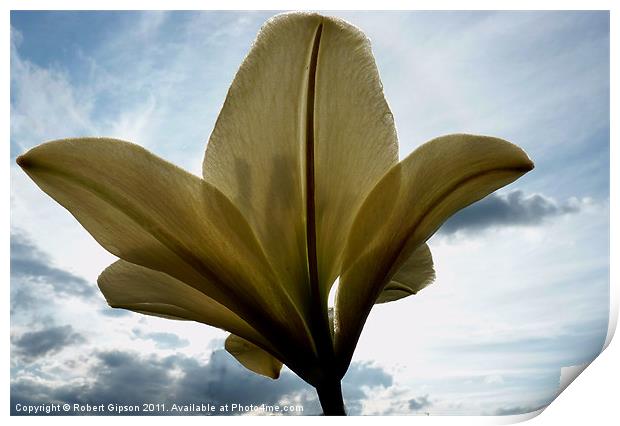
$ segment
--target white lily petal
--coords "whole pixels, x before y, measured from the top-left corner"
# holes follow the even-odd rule
[[[422,289],[431,284],[435,279],[435,274],[431,252],[427,244],[422,244],[410,255],[400,268],[394,275],[389,283],[383,289],[379,295],[375,303],[385,303],[401,299],[408,296],[417,294]]]
[[[276,350],[255,329],[233,312],[198,290],[166,274],[124,261],[120,260],[107,267],[99,276],[98,283],[100,289],[111,307],[128,309],[136,312],[173,319],[187,320],[199,322],[231,332],[264,347],[268,347],[272,352]]]
[[[230,334],[225,342],[225,349],[239,361],[246,368],[258,374],[274,379],[279,378],[281,368],[283,364],[269,353],[252,343],[236,335]]]
[[[238,206],[252,227],[279,276],[300,309],[309,312],[309,275],[320,284],[321,297],[326,302],[330,287],[339,272],[345,241],[357,209],[376,182],[397,160],[397,145],[392,116],[383,96],[382,88],[368,40],[358,29],[343,21],[314,14],[290,13],[276,16],[265,24],[234,79],[207,148],[203,166],[203,177],[218,187]]]
[[[459,134],[437,138],[421,146],[405,159],[390,170],[374,188],[362,206],[356,218],[347,242],[344,265],[336,298],[336,348],[342,369],[348,365],[365,321],[380,292],[404,263],[412,252],[429,238],[452,214],[515,180],[533,168],[533,164],[525,152],[515,145],[497,138]]]
[[[251,229],[236,207],[214,186],[157,157],[138,145],[111,139],[84,138],[56,141],[37,146],[18,158],[18,163],[39,187],[71,212],[102,246],[117,256],[132,263],[163,272],[194,287],[237,314],[272,342],[280,347],[302,348],[310,354],[313,350],[313,344],[303,318],[280,286]]]

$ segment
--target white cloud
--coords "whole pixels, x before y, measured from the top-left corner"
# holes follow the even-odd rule
[[[450,133],[488,134],[508,139],[523,147],[536,160],[552,161],[567,150],[589,144],[596,131],[604,130],[608,122],[609,70],[604,61],[608,50],[605,38],[584,33],[580,25],[584,18],[573,13],[507,12],[495,13],[448,12],[384,13],[349,12],[342,14],[364,30],[371,38],[388,100],[393,110],[401,144],[401,159],[420,144],[435,137]],[[541,181],[536,190],[544,190],[545,184]],[[564,152],[558,153],[558,146],[563,147]]]
[[[356,350],[355,359],[373,359],[384,365],[401,366],[395,375],[401,383],[411,383],[411,389],[417,393],[432,390],[435,397],[453,401],[457,394],[444,393],[450,389],[439,384],[455,383],[474,377],[480,378],[470,384],[468,393],[457,395],[468,410],[483,401],[489,411],[504,393],[506,403],[515,398],[515,387],[531,396],[528,386],[538,392],[529,404],[551,396],[554,390],[552,377],[549,387],[533,386],[529,383],[558,372],[564,360],[568,363],[593,355],[604,339],[608,300],[608,204],[601,204],[525,232],[518,228],[502,228],[483,236],[469,235],[459,238],[434,238],[429,242],[435,261],[438,281],[416,295],[395,303],[376,306],[370,316]],[[489,397],[478,394],[484,390]]]
[[[20,41],[22,37],[17,30],[12,28],[13,37],[11,41],[11,83],[12,91],[11,114],[11,138],[13,143],[23,150],[46,141],[72,136],[85,135],[96,133],[96,128],[91,120],[91,114],[93,107],[93,98],[88,87],[82,88],[75,88],[65,71],[61,69],[51,69],[42,68],[22,58],[18,51]]]

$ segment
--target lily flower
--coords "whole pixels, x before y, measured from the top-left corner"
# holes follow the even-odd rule
[[[224,346],[244,367],[275,380],[284,364],[316,389],[325,414],[345,414],[340,383],[346,372],[364,324],[373,306],[415,294],[434,280],[433,260],[426,242],[452,214],[513,181],[534,167],[526,153],[514,144],[492,137],[457,134],[440,137],[422,145],[399,163],[396,131],[368,40],[360,30],[342,20],[309,13],[287,13],[267,21],[235,76],[207,146],[201,179],[129,142],[102,138],[65,139],[39,145],[18,158],[17,162],[39,187],[67,209],[102,246],[120,259],[102,272],[97,283],[110,306],[155,316],[201,322],[231,332]],[[336,279],[340,277],[334,308],[328,308],[328,296]]]

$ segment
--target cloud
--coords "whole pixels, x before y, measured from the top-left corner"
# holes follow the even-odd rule
[[[12,339],[12,343],[16,349],[16,353],[26,361],[32,361],[42,356],[47,355],[54,354],[61,351],[67,346],[84,343],[86,339],[80,334],[75,332],[69,324],[65,326],[54,326],[42,329],[37,331],[27,332],[18,337]]]
[[[144,333],[138,329],[133,329],[133,335],[138,338],[145,340],[150,340],[154,341],[157,348],[164,349],[171,349],[184,347],[189,345],[189,341],[185,339],[179,338],[176,334],[172,333],[162,332],[156,332]]]
[[[90,299],[96,294],[94,285],[82,278],[62,269],[51,266],[49,257],[35,246],[27,236],[18,232],[11,232],[10,249],[11,281],[13,287],[12,308],[25,308],[31,306],[33,300],[40,296],[43,289],[47,287],[57,296],[79,297],[85,299]]]
[[[375,386],[390,387],[392,384],[392,376],[386,373],[383,369],[368,362],[359,362],[351,365],[345,377],[345,385],[350,383],[356,386],[360,384],[364,384],[368,386]]]
[[[19,48],[24,36],[11,26],[11,159],[28,148],[45,141],[71,136],[93,134],[95,127],[91,121],[91,115],[94,105],[92,91],[87,87],[77,87],[72,84],[72,80],[65,70],[58,68],[43,68],[23,58],[19,53]]]
[[[408,403],[409,409],[413,411],[418,411],[428,407],[433,404],[429,401],[428,395],[424,395],[419,397],[410,399]]]
[[[362,409],[362,403],[367,397],[366,388],[387,388],[393,385],[393,377],[386,373],[383,369],[368,362],[351,363],[351,365],[344,378],[342,384],[342,388],[343,396],[346,400],[347,412],[351,414],[360,413]]]
[[[502,416],[509,415],[515,415],[529,413],[546,407],[548,404],[538,406],[517,406],[502,408],[497,409],[494,413],[494,415]]]
[[[15,411],[16,404],[57,402],[63,403],[140,405],[144,403],[187,404],[212,404],[216,406],[234,403],[242,405],[266,405],[301,404],[304,408],[302,415],[319,414],[320,408],[314,389],[292,373],[285,371],[278,380],[271,380],[248,371],[223,350],[215,350],[207,363],[178,354],[165,357],[150,356],[144,357],[132,352],[114,350],[97,352],[91,358],[94,362],[90,365],[87,376],[93,379],[85,384],[83,380],[73,383],[60,379],[57,385],[43,383],[28,377],[18,378],[11,383],[11,398],[12,414],[23,414]],[[392,377],[380,368],[366,363],[353,363],[343,382],[343,393],[349,414],[358,414],[363,401],[368,395],[360,390],[392,385]]]
[[[125,309],[107,307],[100,310],[99,313],[105,316],[115,318],[126,317],[130,316],[134,313],[133,312]]]
[[[441,234],[453,234],[459,231],[477,231],[487,228],[501,226],[528,226],[539,225],[551,218],[567,214],[579,213],[584,205],[588,203],[588,199],[578,200],[573,198],[561,204],[549,197],[539,194],[526,195],[522,190],[514,190],[505,194],[492,194],[480,201],[462,210],[447,221],[440,229]]]

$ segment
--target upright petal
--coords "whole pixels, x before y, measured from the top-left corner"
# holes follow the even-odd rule
[[[362,202],[377,182],[398,160],[398,145],[392,114],[385,100],[380,79],[371,50],[370,42],[362,32],[344,21],[326,19],[321,33],[316,72],[315,115],[315,152],[314,156],[317,247],[319,278],[327,295],[332,284],[340,272],[345,243],[355,216]]]
[[[275,379],[279,378],[281,368],[283,364],[276,358],[269,353],[252,343],[231,333],[225,341],[225,349],[239,361],[243,366],[252,371],[270,378]]]
[[[203,165],[204,178],[218,187],[238,206],[250,223],[269,258],[293,298],[308,312],[309,279],[320,282],[322,297],[326,300],[329,288],[339,272],[346,237],[359,205],[376,182],[397,159],[397,145],[392,116],[383,96],[381,85],[368,40],[359,30],[342,21],[313,14],[291,13],[277,16],[265,24],[233,82],[208,144]]]
[[[402,265],[383,289],[379,295],[375,303],[384,303],[394,301],[415,294],[430,284],[435,280],[435,274],[431,252],[427,244],[422,244],[410,254],[406,261]]]
[[[278,353],[276,349],[250,325],[233,312],[198,290],[166,274],[121,260],[119,260],[108,267],[99,275],[98,284],[110,307],[126,309],[145,314],[168,318],[195,321],[222,329],[240,336],[264,348],[268,348],[271,353]]]
[[[356,218],[348,239],[343,270],[336,300],[336,347],[343,369],[348,365],[365,320],[379,294],[413,251],[428,239],[452,214],[518,178],[533,168],[533,164],[524,151],[510,143],[496,138],[467,135],[451,135],[435,139],[423,145],[391,170],[376,186],[365,201]]]
[[[150,153],[137,145],[117,140],[86,138],[50,142],[34,148],[17,159],[18,163],[41,188],[72,213],[103,247],[115,255],[129,262],[165,273],[194,287],[237,314],[278,347],[304,348],[311,355],[313,346],[303,319],[273,277],[273,273],[250,227],[235,206],[213,186]]]

